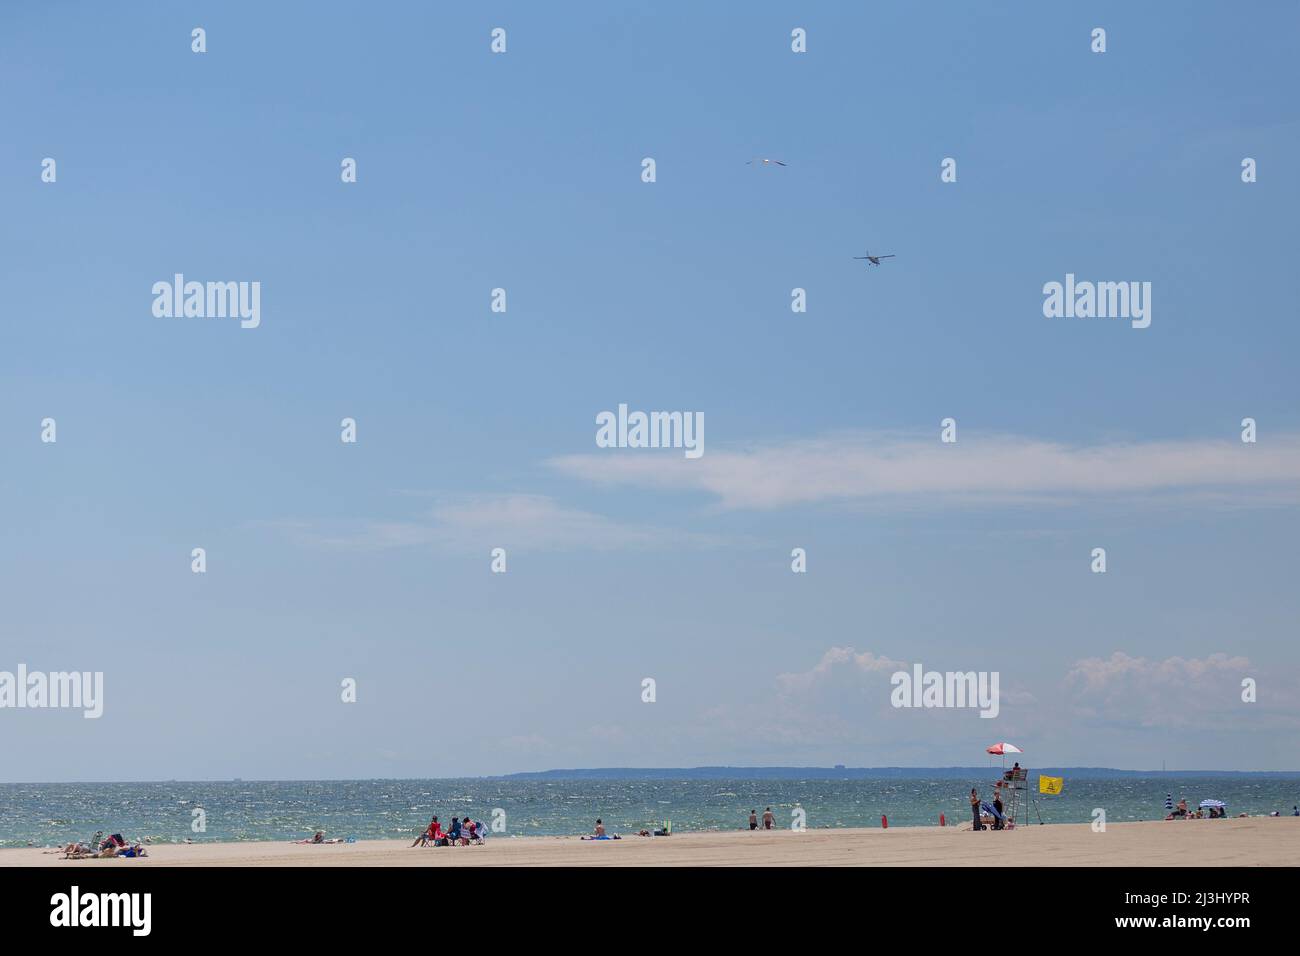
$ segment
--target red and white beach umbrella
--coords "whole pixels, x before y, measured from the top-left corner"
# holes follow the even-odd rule
[[[1022,749],[1008,742],[999,742],[987,748],[987,754],[1003,756],[1002,764],[1005,769],[1005,755],[1010,754],[1019,754],[1024,753]]]

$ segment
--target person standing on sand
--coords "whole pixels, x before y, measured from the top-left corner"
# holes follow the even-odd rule
[[[758,826],[758,820],[756,810],[751,809],[751,812],[749,816],[749,829],[752,831],[757,830]]]
[[[765,809],[763,816],[763,828],[766,830],[771,830],[774,825],[775,819],[770,807],[770,806]]]
[[[978,797],[976,789],[972,787],[969,799],[973,814],[973,818],[974,830],[978,831],[983,829],[980,814],[980,801]]]

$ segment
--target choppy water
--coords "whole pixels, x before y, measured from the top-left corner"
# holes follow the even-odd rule
[[[73,784],[0,784],[0,846],[51,845],[89,837],[97,830],[158,842],[298,839],[323,829],[328,837],[413,838],[436,813],[444,822],[454,815],[491,822],[495,808],[504,811],[507,836],[586,833],[600,816],[612,833],[634,831],[670,820],[675,831],[744,828],[750,810],[771,806],[780,826],[790,826],[794,807],[803,807],[809,828],[879,826],[882,813],[897,826],[936,824],[941,811],[951,823],[965,823],[969,816],[968,793],[972,785],[989,797],[993,774],[968,778],[754,779],[523,780],[479,779],[281,782],[195,782]],[[1230,813],[1265,814],[1276,809],[1287,815],[1300,800],[1300,776],[1197,777],[1170,774],[1141,778],[1066,777],[1063,795],[1039,798],[1030,822],[1090,822],[1094,807],[1104,807],[1109,822],[1162,819],[1166,792],[1194,806],[1207,797],[1226,800]],[[192,831],[195,809],[206,813],[206,831]]]

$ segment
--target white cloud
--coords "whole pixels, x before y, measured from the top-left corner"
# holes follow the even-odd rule
[[[712,450],[696,461],[626,451],[554,457],[548,464],[562,473],[600,484],[702,492],[715,496],[726,508],[765,509],[821,502],[915,499],[952,504],[1045,503],[1109,496],[1172,496],[1255,504],[1297,501],[1300,476],[1300,435],[1278,435],[1247,445],[1236,439],[1131,442],[1076,446],[1021,437],[962,432],[956,444],[941,444],[936,427],[933,438],[859,433],[757,446],[746,450]]]
[[[977,762],[986,744],[1020,732],[1022,715],[1029,710],[1034,698],[1008,683],[1001,690],[1001,712],[996,719],[980,718],[978,708],[895,708],[891,702],[893,673],[911,670],[914,663],[846,646],[832,646],[808,670],[778,674],[771,689],[738,706],[712,707],[704,724],[708,735],[734,743],[738,735],[762,741],[796,763],[822,754],[837,755],[832,764],[847,754],[862,753],[863,765],[879,766],[933,758],[934,753],[969,754],[967,758],[949,756],[945,762]],[[926,670],[971,670],[970,661],[943,661],[923,660]]]
[[[434,547],[453,550],[480,550],[501,545],[509,552],[532,551],[651,549],[680,546],[709,547],[721,542],[714,536],[666,527],[625,523],[598,514],[564,506],[547,496],[524,494],[470,496],[441,502],[414,520],[374,522],[326,530],[306,521],[273,522],[305,545],[354,550],[372,551],[406,547]]]
[[[895,708],[890,704],[891,675],[916,663],[845,646],[832,646],[807,670],[778,674],[769,690],[740,703],[711,706],[694,732],[703,740],[734,747],[737,741],[760,741],[777,762],[843,762],[860,753],[859,766],[900,764],[976,765],[984,760],[984,747],[1000,739],[1018,743],[1037,760],[1054,763],[1066,760],[1083,765],[1132,766],[1152,752],[1175,755],[1188,743],[1192,753],[1203,753],[1210,740],[1219,750],[1264,733],[1290,741],[1300,727],[1300,701],[1294,676],[1266,672],[1246,658],[1217,652],[1203,658],[1151,660],[1117,652],[1106,658],[1086,658],[1070,664],[1063,678],[1043,677],[1031,690],[1004,667],[1001,671],[1000,716],[980,719],[976,710]],[[925,670],[971,670],[970,661],[924,658]],[[1259,680],[1259,702],[1246,704],[1241,698],[1243,676]]]
[[[1066,677],[1066,687],[1072,709],[1081,718],[1098,725],[1202,731],[1241,730],[1256,732],[1300,725],[1300,710],[1292,679],[1279,680],[1276,674],[1265,674],[1246,657],[1215,653],[1201,659],[1172,657],[1157,661],[1116,652],[1108,658],[1088,658],[1075,662]],[[1255,703],[1242,701],[1242,679],[1252,677],[1264,685]]]
[[[897,671],[911,667],[908,663],[877,656],[870,652],[857,653],[854,648],[837,646],[829,649],[815,666],[808,671],[782,674],[777,676],[778,693],[784,697],[810,692],[829,681],[834,680],[838,672],[847,671],[852,674],[865,675],[882,672],[887,676]]]

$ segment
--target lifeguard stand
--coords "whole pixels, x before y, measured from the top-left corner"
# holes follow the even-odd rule
[[[1022,767],[1016,767],[1002,771],[1001,777],[995,784],[995,792],[1002,794],[1003,812],[1006,819],[1008,828],[1012,828],[1028,817],[1031,808],[1032,794],[1028,787],[1028,779],[1027,770]]]

